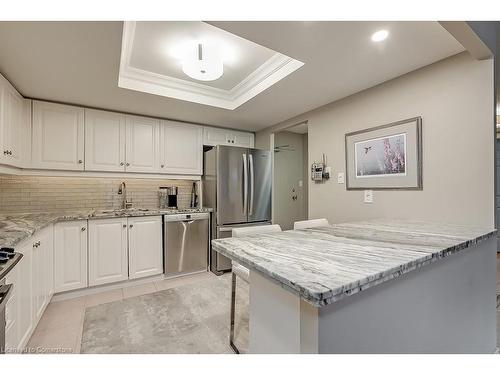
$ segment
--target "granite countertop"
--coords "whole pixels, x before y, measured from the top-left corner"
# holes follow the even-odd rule
[[[69,212],[39,213],[30,213],[6,215],[0,215],[0,247],[14,247],[21,241],[31,236],[38,231],[50,224],[63,221],[112,218],[117,217],[127,217],[150,216],[166,215],[188,213],[197,213],[212,212],[212,208],[190,209],[179,209],[175,210],[167,209],[139,209],[117,210],[85,210]]]
[[[466,248],[495,235],[496,229],[474,228],[465,226],[412,221],[375,220],[371,221],[340,224],[324,227],[256,235],[242,238],[231,238],[212,240],[212,245],[215,250],[247,267],[258,271],[279,283],[285,288],[299,294],[305,300],[318,307],[330,304],[343,298],[399,276]]]

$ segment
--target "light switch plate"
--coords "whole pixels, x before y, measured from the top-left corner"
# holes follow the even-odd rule
[[[338,173],[338,177],[337,178],[338,184],[344,184],[344,174],[345,173],[342,172]]]
[[[364,190],[364,203],[373,203],[373,191],[371,190]]]

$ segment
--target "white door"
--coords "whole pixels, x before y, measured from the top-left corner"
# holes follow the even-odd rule
[[[229,144],[228,140],[226,136],[228,132],[224,129],[215,128],[211,127],[204,127],[203,132],[203,144],[205,145],[214,146],[218,145]]]
[[[126,134],[125,115],[118,113],[87,109],[85,109],[85,170],[94,171],[125,171],[125,136]]]
[[[121,281],[128,279],[127,231],[127,218],[110,218],[112,219],[89,220],[88,226],[89,230],[89,244],[88,248],[89,254],[89,286],[92,286]]]
[[[203,151],[203,131],[201,126],[187,124],[171,121],[161,121],[161,137],[160,148],[162,152],[162,159],[160,167],[162,173],[200,175],[202,174]]]
[[[17,320],[18,330],[18,347],[23,347],[27,342],[31,334],[33,326],[33,270],[32,266],[33,244],[30,240],[16,247],[16,251],[24,255],[16,266],[18,270],[18,283],[15,288],[17,294],[18,314]]]
[[[77,107],[45,102],[33,101],[33,124],[32,147],[32,164],[33,168],[64,170],[84,170],[84,109]]]
[[[151,216],[149,217],[137,217],[128,219],[129,228],[128,232],[129,244],[129,278],[132,279],[160,274],[163,273],[162,229],[162,220],[161,216]]]
[[[232,145],[241,147],[252,148],[254,147],[254,133],[233,131],[231,134]]]
[[[155,173],[159,172],[159,120],[144,117],[132,116],[126,116],[126,172],[146,172]]]
[[[55,256],[54,263],[54,287],[56,293],[66,291],[88,287],[87,276],[87,221],[84,220],[57,223],[54,228],[54,252]]]

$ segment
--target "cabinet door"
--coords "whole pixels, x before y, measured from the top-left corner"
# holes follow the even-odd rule
[[[3,137],[4,141],[4,146],[7,156],[5,163],[14,166],[21,166],[22,130],[22,121],[23,99],[12,87],[6,87],[4,95],[4,106],[5,110],[4,117],[4,133]]]
[[[54,228],[54,253],[55,257],[54,266],[54,288],[56,293],[66,291],[87,287],[87,220],[76,221],[57,223]]]
[[[214,146],[219,145],[228,144],[228,141],[226,136],[227,134],[226,130],[218,128],[206,127],[204,127],[203,132],[203,144],[205,145]]]
[[[134,116],[126,116],[126,172],[146,172],[155,173],[159,172],[159,120],[149,118]]]
[[[129,269],[130,279],[132,279],[160,274],[163,273],[162,229],[162,220],[161,216],[153,216],[149,217],[137,217],[128,219],[129,228],[128,232],[129,246]]]
[[[18,270],[18,283],[16,287],[18,310],[18,316],[17,320],[18,330],[18,348],[23,348],[26,344],[31,334],[33,326],[33,270],[32,265],[33,245],[30,238],[30,241],[23,244],[16,248],[17,251],[24,255],[16,266]]]
[[[7,117],[6,112],[6,101],[5,96],[6,98],[5,92],[6,93],[4,80],[1,78],[4,78],[0,76],[0,163],[5,163],[8,159],[8,129],[6,125],[6,121]]]
[[[85,110],[85,170],[94,171],[125,171],[125,115],[117,113],[86,109]]]
[[[43,246],[40,235],[32,237],[33,242],[32,273],[32,290],[33,316],[34,324],[37,323],[43,313],[45,300],[46,281],[44,275],[44,267],[45,263],[43,257]]]
[[[162,173],[177,174],[187,174],[202,175],[202,169],[203,146],[202,141],[202,126],[193,125],[170,121],[162,121],[161,126],[161,137],[160,148],[162,152],[162,159],[160,167]]]
[[[14,285],[11,294],[11,296],[5,307],[5,345],[7,349],[15,349],[19,347],[19,299],[19,269],[18,264],[9,273],[6,279],[6,283]]]
[[[52,103],[35,101],[33,103],[33,126],[32,149],[32,167],[44,169],[69,170],[83,170],[84,166],[83,162],[84,158],[84,109],[76,107]]]
[[[44,292],[45,294],[45,298],[44,303],[45,307],[49,304],[54,294],[54,229],[52,224],[42,232],[43,250],[45,265],[45,271],[44,275],[45,279],[45,284],[46,288]]]
[[[127,218],[111,218],[113,219],[89,220],[89,230],[89,286],[92,286],[121,281],[128,279],[127,233]]]
[[[0,78],[0,156],[0,161],[5,164],[15,166],[21,166],[22,154],[22,129],[23,99],[20,95],[9,83]]]
[[[231,134],[232,145],[241,147],[252,148],[254,147],[254,133],[233,131]]]

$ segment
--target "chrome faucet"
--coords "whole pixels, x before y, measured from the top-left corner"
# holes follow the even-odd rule
[[[128,209],[132,208],[132,202],[130,202],[127,198],[127,193],[126,186],[125,182],[121,182],[118,192],[119,195],[122,195],[122,209]]]

